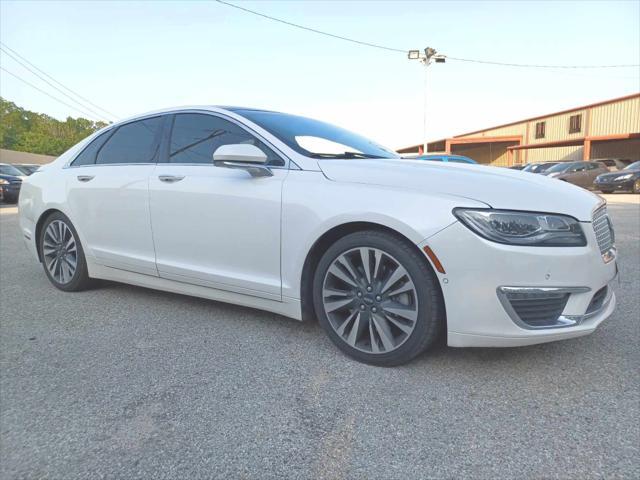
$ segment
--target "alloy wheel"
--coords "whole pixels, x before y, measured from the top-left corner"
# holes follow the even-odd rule
[[[418,319],[418,297],[415,285],[408,272],[393,256],[380,249],[368,247],[350,249],[338,256],[331,264],[324,277],[322,295],[323,307],[333,329],[349,346],[368,353],[379,354],[388,353],[400,347],[409,337],[414,330]]]
[[[78,257],[77,242],[71,229],[66,223],[60,220],[53,220],[46,228],[43,240],[43,253],[45,265],[49,273],[54,280],[60,284],[68,284],[73,278],[77,269]]]

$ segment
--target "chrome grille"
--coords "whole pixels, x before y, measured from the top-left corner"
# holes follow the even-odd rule
[[[593,227],[601,254],[604,254],[612,248],[614,244],[614,239],[611,224],[607,212],[606,205],[603,205],[593,212],[592,223]]]

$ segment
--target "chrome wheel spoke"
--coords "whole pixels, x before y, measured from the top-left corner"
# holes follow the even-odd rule
[[[394,270],[385,282],[383,287],[381,288],[382,293],[386,293],[389,289],[389,288],[393,286],[397,283],[404,277],[408,275],[405,269],[401,265],[397,265],[396,269]]]
[[[325,309],[327,312],[331,312],[346,306],[353,302],[352,298],[343,299],[336,300],[324,300]]]
[[[360,248],[359,251],[363,268],[364,273],[368,284],[372,284],[372,275],[370,263],[369,250],[368,248]]]
[[[387,353],[396,349],[405,342],[414,331],[418,317],[418,297],[415,285],[408,272],[403,265],[385,251],[371,247],[357,247],[343,253],[336,258],[327,270],[322,287],[322,296],[324,311],[331,327],[340,338],[353,348],[369,353],[378,354]]]
[[[358,286],[355,280],[351,278],[345,273],[339,267],[334,264],[329,270],[329,273],[334,276],[338,278],[344,282],[354,287]]]
[[[391,330],[386,318],[376,314],[372,314],[372,323],[375,327],[377,333],[383,344],[385,350],[389,351],[394,349],[395,347]]]
[[[347,343],[355,348],[357,340],[360,335],[362,327],[364,324],[363,320],[363,316],[359,311],[356,317],[347,339]]]
[[[407,305],[400,304],[396,302],[384,304],[384,311],[406,319],[415,322],[417,319],[417,311],[414,307]]]

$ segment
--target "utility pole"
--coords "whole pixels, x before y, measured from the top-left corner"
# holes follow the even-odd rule
[[[419,60],[424,66],[424,90],[423,95],[424,99],[423,112],[423,135],[424,139],[423,144],[423,154],[427,154],[427,138],[428,130],[427,123],[428,125],[427,117],[428,95],[428,68],[431,63],[445,63],[446,59],[445,55],[439,55],[435,49],[427,46],[422,53],[420,50],[410,50],[408,53],[408,58],[412,60]]]

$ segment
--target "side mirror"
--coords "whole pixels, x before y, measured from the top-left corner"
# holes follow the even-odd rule
[[[231,144],[221,146],[213,153],[213,161],[214,165],[220,167],[245,170],[254,177],[262,177],[273,176],[271,170],[266,166],[267,158],[266,154],[256,146],[249,144]]]

